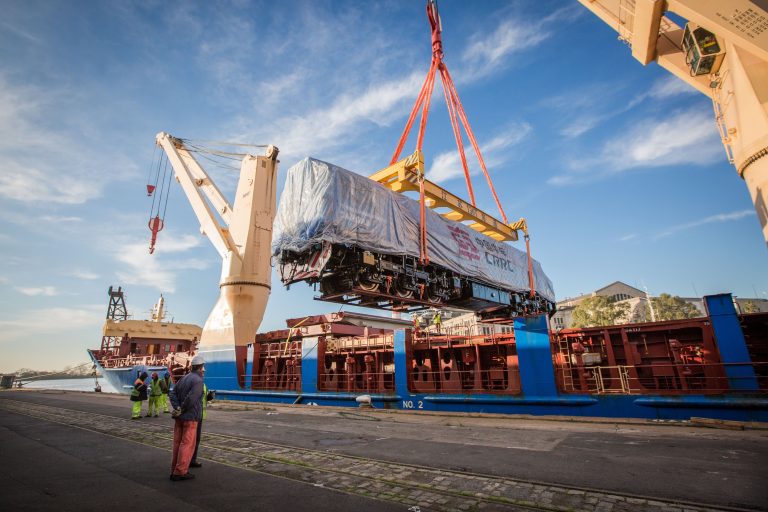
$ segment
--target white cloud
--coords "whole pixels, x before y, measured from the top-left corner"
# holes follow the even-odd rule
[[[38,44],[42,44],[42,40],[19,27],[6,22],[0,22],[0,27],[6,31],[7,31],[21,37],[26,40],[33,43]]]
[[[310,155],[317,151],[326,151],[332,148],[348,144],[350,135],[359,135],[365,124],[386,125],[402,115],[408,103],[414,101],[424,77],[421,73],[412,73],[411,75],[371,86],[363,92],[348,91],[337,98],[330,107],[317,109],[298,116],[279,119],[270,128],[280,147],[289,148],[290,155]],[[253,138],[244,135],[243,139]]]
[[[547,181],[553,185],[566,185],[599,180],[631,169],[677,165],[705,165],[717,160],[723,153],[719,136],[709,113],[701,110],[688,110],[675,113],[665,119],[646,119],[636,124],[633,129],[606,142],[597,156],[573,160],[569,163],[570,171],[553,177]]]
[[[663,230],[656,234],[653,238],[657,239],[670,236],[679,232],[709,224],[735,221],[756,215],[754,210],[743,210],[735,212],[718,214],[686,223],[670,227]]]
[[[80,217],[74,216],[62,216],[48,215],[44,215],[39,218],[40,221],[51,223],[60,223],[81,222],[84,220]]]
[[[623,236],[619,238],[619,241],[628,241],[636,238],[637,236],[637,234],[636,233],[632,233]]]
[[[681,95],[696,95],[700,93],[687,83],[672,75],[671,75],[656,81],[647,94],[647,96],[657,99],[664,99]]]
[[[153,287],[162,292],[174,293],[178,271],[187,269],[200,270],[207,268],[210,264],[204,260],[195,258],[177,259],[167,258],[169,254],[182,253],[197,247],[201,244],[201,238],[190,235],[176,236],[167,234],[159,240],[154,254],[150,255],[148,251],[148,245],[146,241],[121,243],[119,250],[115,251],[114,256],[117,262],[121,264],[122,269],[116,273],[121,282],[127,284],[148,286]]]
[[[0,342],[14,341],[20,338],[27,339],[33,338],[37,335],[59,333],[86,327],[99,328],[103,322],[103,305],[87,305],[73,308],[59,307],[30,310],[17,313],[13,319],[0,319]]]
[[[92,150],[99,145],[89,137],[102,137],[89,117],[89,110],[79,102],[88,100],[80,96],[82,91],[67,90],[66,86],[41,88],[32,86],[12,84],[0,72],[0,158],[4,162],[0,179],[0,197],[24,203],[73,205],[84,203],[101,195],[104,186],[109,180],[126,179],[136,167],[118,153]],[[122,168],[122,173],[104,173],[104,169],[117,166]]]
[[[41,287],[16,287],[16,290],[25,295],[32,296],[56,296],[61,294],[54,286],[43,286]]]
[[[572,17],[573,9],[567,6],[540,20],[510,18],[502,19],[496,29],[489,33],[485,32],[477,33],[470,38],[470,42],[462,55],[462,60],[468,68],[463,70],[459,76],[468,77],[474,80],[493,73],[506,67],[509,62],[509,56],[537,46],[552,36],[555,29],[562,29],[566,20]]]
[[[79,279],[86,280],[96,280],[100,278],[100,275],[93,272],[86,270],[78,269],[69,274]]]
[[[656,81],[649,90],[633,98],[629,101],[619,100],[618,96],[624,86],[620,83],[591,84],[583,90],[574,91],[548,99],[541,104],[561,111],[564,127],[559,131],[565,138],[575,138],[590,131],[606,122],[631,110],[637,106],[650,101],[659,102],[682,95],[698,95],[698,91],[676,77],[671,75]]]
[[[487,168],[491,171],[491,167],[501,165],[508,157],[508,149],[518,144],[528,136],[533,128],[527,123],[519,123],[501,133],[480,147]],[[436,155],[430,167],[425,176],[431,181],[438,183],[444,182],[464,175],[458,150],[453,150]],[[470,144],[465,144],[465,151],[471,176],[480,173],[481,169]]]

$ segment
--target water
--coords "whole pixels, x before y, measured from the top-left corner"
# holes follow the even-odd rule
[[[95,382],[93,377],[83,377],[85,378],[62,379],[44,379],[32,381],[24,384],[23,388],[32,389],[52,389],[59,390],[88,391],[93,392],[95,387]],[[102,388],[102,392],[117,393],[117,390],[113,387],[103,378],[99,378],[98,381]]]

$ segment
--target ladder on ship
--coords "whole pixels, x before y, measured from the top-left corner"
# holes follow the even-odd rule
[[[563,360],[562,370],[563,374],[563,391],[570,392],[575,391],[575,388],[573,378],[571,362],[570,345],[568,339],[557,336],[559,352]]]

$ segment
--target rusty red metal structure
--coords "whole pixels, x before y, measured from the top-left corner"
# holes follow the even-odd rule
[[[553,366],[558,392],[572,394],[721,394],[729,391],[729,383],[709,317],[684,320],[563,330],[550,336]],[[317,338],[317,363],[318,389],[322,391],[385,394],[394,391],[395,356],[392,329],[363,326],[355,314],[339,313],[305,317],[287,320],[287,329],[258,334],[253,350],[254,370],[247,377],[253,390],[301,391],[302,339]],[[416,393],[519,395],[521,391],[520,374],[514,331],[498,332],[488,328],[439,334],[426,330],[408,330],[406,337],[406,358],[408,362],[408,389]],[[752,361],[768,361],[768,314],[740,315]],[[768,390],[768,363],[753,363],[761,390]]]

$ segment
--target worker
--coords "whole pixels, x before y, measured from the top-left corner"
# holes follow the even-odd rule
[[[436,331],[439,334],[441,331],[441,318],[440,311],[437,311],[433,318],[433,324],[435,325]]]
[[[196,443],[197,425],[202,418],[202,402],[204,386],[203,381],[204,366],[205,362],[202,356],[197,355],[192,358],[190,372],[178,381],[169,393],[169,397],[173,408],[171,415],[175,420],[173,442],[173,451],[170,480],[177,481],[192,479],[194,475],[189,473],[189,469]]]
[[[197,428],[195,449],[190,463],[190,467],[198,468],[202,467],[202,463],[197,460],[197,458],[202,432],[202,425],[207,416],[207,402],[214,400],[214,392],[207,389],[207,387],[204,382],[203,386],[202,409],[202,419],[198,423]]]
[[[142,401],[147,400],[147,386],[145,382],[148,376],[147,372],[142,372],[134,383],[131,393],[130,398],[133,404],[132,407],[132,419],[140,419],[141,415]]]
[[[158,417],[158,413],[160,408],[160,403],[162,399],[162,392],[159,377],[156,371],[151,374],[151,380],[149,386],[149,401],[148,410],[146,416],[149,417],[151,416]]]
[[[164,413],[170,413],[169,406],[168,394],[170,390],[171,376],[170,372],[166,371],[163,377],[160,381],[160,386],[162,394],[161,399],[162,404]]]

